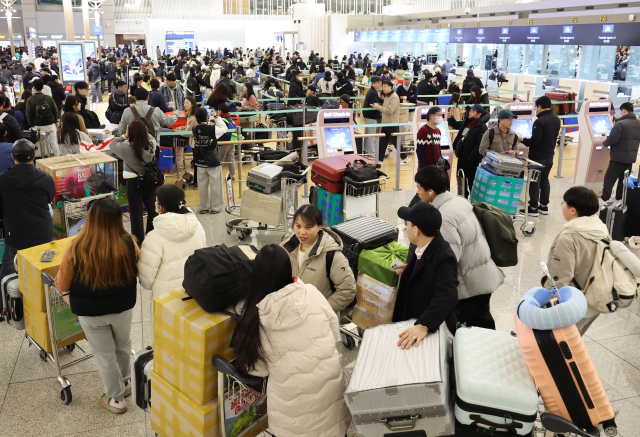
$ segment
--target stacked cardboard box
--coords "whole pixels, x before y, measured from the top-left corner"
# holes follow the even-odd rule
[[[194,299],[182,300],[189,296],[182,290],[175,290],[158,297],[153,300],[154,346],[154,370],[152,374],[152,396],[151,400],[152,430],[162,436],[207,436],[216,437],[221,435],[221,415],[218,396],[218,373],[212,362],[213,356],[220,355],[228,359],[233,359],[233,351],[230,346],[231,339],[236,322],[231,316],[221,313],[206,313]],[[246,437],[256,435],[261,428],[257,427],[256,434],[250,433]]]
[[[361,272],[358,275],[356,283],[356,305],[353,310],[352,320],[356,325],[362,329],[392,322],[394,307],[395,306],[397,286],[391,286],[372,278]]]
[[[55,278],[61,264],[64,252],[74,239],[68,238],[22,250],[17,253],[18,266],[19,288],[23,296],[23,307],[25,319],[25,328],[29,336],[41,347],[51,354],[52,350],[47,314],[45,287],[41,277],[42,273],[47,273]],[[73,314],[69,308],[54,309],[53,315],[56,319],[56,329],[58,338],[76,333],[78,334],[58,344],[59,348],[81,340],[85,338],[77,317]],[[56,252],[55,256],[51,262],[40,262],[42,255],[47,250]]]

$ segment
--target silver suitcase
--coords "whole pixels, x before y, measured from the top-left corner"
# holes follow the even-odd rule
[[[400,349],[397,344],[400,333],[414,325],[415,319],[403,322],[393,323],[367,329],[364,334],[352,375],[344,396],[359,434],[368,437],[387,437],[395,435],[404,436],[414,435],[441,436],[454,434],[454,411],[449,379],[453,337],[443,322],[437,332],[428,334],[418,347],[412,347],[407,350]]]
[[[482,166],[492,173],[500,176],[513,177],[520,177],[523,171],[523,161],[517,158],[508,155],[495,152],[487,152],[483,160]]]
[[[2,279],[1,287],[2,289],[2,302],[3,306],[6,310],[6,314],[5,318],[9,325],[18,330],[25,330],[25,323],[23,309],[23,296],[19,289],[18,273],[8,275]]]
[[[151,346],[148,347],[133,354],[131,360],[131,382],[130,386],[132,391],[131,399],[133,399],[138,407],[146,411],[150,411],[151,399],[151,372],[154,367],[153,350]]]
[[[280,190],[281,186],[281,181],[283,168],[281,166],[270,163],[264,163],[255,167],[248,172],[247,179],[247,185],[248,187],[268,194]]]

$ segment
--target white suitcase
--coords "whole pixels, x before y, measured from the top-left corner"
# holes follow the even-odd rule
[[[529,435],[537,416],[538,406],[538,395],[536,387],[516,337],[509,333],[475,327],[467,328],[461,327],[456,332],[453,349],[456,385],[455,417],[462,425],[478,425],[478,433],[490,427],[497,431],[507,431],[521,435]]]
[[[454,431],[453,401],[449,387],[449,363],[451,356],[452,336],[443,322],[437,332],[431,333],[416,347],[404,350],[397,346],[400,333],[414,325],[415,320],[376,326],[365,331],[351,378],[344,396],[359,434],[367,437],[410,436],[429,436],[452,435]]]

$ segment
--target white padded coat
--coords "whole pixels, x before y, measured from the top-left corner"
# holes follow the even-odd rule
[[[458,261],[458,277],[459,281],[458,292],[459,300],[479,295],[492,293],[504,282],[504,274],[491,258],[491,252],[481,227],[473,211],[473,206],[464,197],[455,196],[450,192],[446,191],[437,195],[432,204],[440,211],[442,217],[441,234],[450,245]]]
[[[352,419],[343,397],[345,385],[336,344],[339,339],[338,318],[324,296],[312,285],[297,281],[265,297],[258,305],[261,328],[261,342],[264,349],[266,362],[259,361],[252,374],[269,378],[267,387],[269,427],[273,434],[279,437],[343,437]]]
[[[152,290],[154,298],[169,291],[182,288],[182,283],[184,275],[184,265],[187,259],[196,250],[206,246],[206,238],[204,229],[193,213],[182,214],[170,213],[157,215],[153,222],[155,229],[147,234],[141,248],[140,258],[137,265],[140,284],[146,289]]]

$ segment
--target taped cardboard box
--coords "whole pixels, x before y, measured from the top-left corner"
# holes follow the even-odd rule
[[[274,226],[278,226],[282,219],[282,194],[280,191],[270,194],[262,193],[248,188],[243,191],[242,198],[242,203],[240,215],[246,219]]]
[[[34,311],[24,308],[25,329],[27,334],[42,348],[49,353],[53,352],[51,341],[49,326],[46,312]],[[58,337],[65,336],[75,332],[77,333],[68,339],[58,343],[58,348],[62,348],[85,339],[85,335],[81,328],[77,316],[73,314],[69,308],[64,308],[59,314],[59,322],[55,325],[58,332]]]
[[[33,312],[46,312],[46,304],[45,287],[41,277],[41,273],[48,273],[55,278],[61,264],[64,252],[73,241],[73,237],[52,241],[52,242],[22,250],[17,252],[18,266],[19,288],[23,295],[23,307]],[[43,253],[48,250],[56,252],[55,256],[51,262],[40,262]]]
[[[362,329],[392,322],[393,314],[397,292],[397,286],[389,286],[362,273],[358,273],[356,297],[357,303],[353,310],[352,322]]]
[[[153,300],[154,316],[154,370],[162,377],[199,404],[203,405],[217,397],[217,372],[212,362],[213,355],[220,355],[231,360],[234,356],[230,344],[236,321],[230,316],[220,313],[206,313],[194,299],[181,300],[188,296],[184,290],[174,290],[158,297]]]
[[[216,437],[221,436],[220,416],[217,397],[204,405],[198,404],[168,382],[153,370],[151,376],[151,429],[160,436],[187,437],[199,436],[206,437]]]

